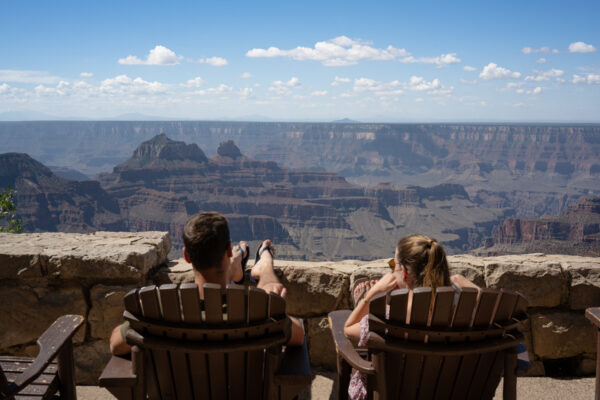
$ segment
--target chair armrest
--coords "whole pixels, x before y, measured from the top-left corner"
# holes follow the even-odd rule
[[[347,319],[351,313],[351,310],[338,310],[328,314],[329,323],[332,333],[338,356],[343,358],[350,366],[364,373],[370,374],[374,374],[375,370],[371,362],[364,360],[358,353],[349,339],[344,335],[344,326]]]
[[[585,314],[588,320],[589,319],[596,327],[600,328],[600,307],[594,307],[590,308],[587,308]]]
[[[14,382],[8,385],[5,389],[2,394],[7,397],[15,394],[34,380],[41,374],[62,349],[65,343],[70,341],[84,321],[84,317],[77,315],[64,315],[56,319],[56,320],[37,340],[39,347],[39,352],[36,358],[31,365],[16,378]]]
[[[287,346],[282,357],[279,367],[274,376],[274,382],[277,384],[310,384],[312,378],[306,341],[305,339],[302,346]]]
[[[136,375],[132,372],[132,361],[122,356],[112,356],[99,377],[99,386],[103,387],[114,386],[124,386],[131,387],[135,386],[137,379]]]

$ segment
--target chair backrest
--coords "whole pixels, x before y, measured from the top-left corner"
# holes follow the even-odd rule
[[[8,385],[8,381],[6,375],[5,375],[1,365],[0,366],[0,393],[4,391],[4,390]]]
[[[197,285],[192,283],[178,285],[170,284],[132,290],[124,297],[125,307],[124,318],[130,322],[131,330],[127,334],[127,342],[143,349],[144,377],[149,398],[203,398],[218,399],[267,398],[269,391],[274,391],[273,378],[281,353],[281,346],[287,342],[291,333],[291,322],[285,311],[285,300],[279,296],[253,287],[246,289],[242,286],[228,284],[226,288],[213,284],[203,284],[204,299],[200,299]]]
[[[461,399],[466,398],[493,398],[502,374],[506,352],[513,352],[522,335],[517,330],[517,326],[526,319],[527,300],[520,294],[509,290],[475,289],[455,289],[451,287],[440,287],[434,290],[428,286],[412,290],[402,289],[374,297],[370,305],[368,345],[376,372],[376,386],[382,398],[437,398]]]

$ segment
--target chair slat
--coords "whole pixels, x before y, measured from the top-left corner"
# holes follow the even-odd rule
[[[500,294],[497,290],[489,289],[481,289],[476,309],[472,326],[476,328],[484,328],[489,326],[492,320],[494,311]]]
[[[412,399],[416,398],[418,388],[418,384],[423,366],[424,357],[419,355],[411,354],[406,355],[404,370],[404,375],[402,379],[400,399]]]
[[[246,399],[260,399],[263,394],[263,382],[264,376],[263,372],[264,358],[264,351],[253,351],[247,353],[246,376]],[[248,321],[252,322],[261,320],[267,318],[268,297],[266,293],[261,289],[250,287],[248,291]],[[259,334],[251,334],[250,337],[256,336]]]
[[[228,399],[227,374],[225,359],[225,354],[208,354],[208,365],[207,369],[210,376],[210,387],[211,399]],[[203,286],[205,306],[206,320],[206,324],[223,324],[223,307],[221,291],[221,286],[217,284],[211,284],[205,283]],[[221,334],[207,334],[207,340],[212,341],[221,341],[226,338]]]
[[[389,319],[392,321],[396,321],[402,323],[406,323],[407,311],[407,307],[409,295],[409,289],[398,289],[390,292],[390,312]],[[383,317],[385,319],[385,313]]]
[[[519,293],[518,296],[517,304],[513,313],[512,317],[515,317],[526,313],[528,305],[527,301],[523,295]]]
[[[206,398],[210,394],[209,377],[207,370],[207,356],[202,354],[194,353],[187,356],[189,363],[190,377],[191,377],[194,399],[201,399]],[[202,311],[198,287],[195,283],[185,283],[180,285],[179,291],[181,302],[184,323],[189,323],[198,324],[202,322]],[[191,332],[188,336],[188,340],[204,340],[203,335],[195,335]]]
[[[513,313],[518,299],[518,293],[509,290],[503,289],[501,291],[500,299],[497,311],[494,318],[494,322],[502,324],[508,322]]]
[[[461,363],[455,378],[454,387],[452,393],[451,399],[456,400],[461,399],[465,399],[467,396],[471,381],[475,372],[476,371],[480,356],[478,355],[474,355],[472,356],[468,356],[462,357]]]
[[[187,373],[188,369],[187,360],[185,353],[177,351],[174,348],[174,351],[170,351],[169,355],[171,363],[176,394],[179,399],[192,399],[192,384]],[[177,285],[173,284],[164,284],[159,287],[159,293],[163,310],[164,320],[169,322],[178,323],[181,321],[181,311],[179,301],[179,294]],[[179,335],[174,339],[184,339],[184,335]],[[166,336],[172,337],[167,334]]]
[[[233,352],[228,355],[228,364],[229,399],[232,400],[243,398],[245,391],[246,369],[244,352]],[[246,297],[244,287],[239,285],[227,285],[226,293],[227,309],[227,315],[228,323],[238,323],[246,321]],[[227,339],[240,339],[244,337],[243,333],[239,334],[231,334]],[[285,302],[284,304],[284,314],[285,312]]]
[[[387,293],[381,293],[376,295],[371,299],[369,307],[370,312],[375,315],[381,319],[386,319],[387,297]]]
[[[437,380],[441,370],[443,359],[442,357],[432,356],[424,357],[422,373],[420,380],[419,389],[417,399],[433,399],[435,394]]]
[[[155,375],[156,381],[152,383],[153,376],[146,381],[151,385],[157,382],[162,398],[173,398],[175,394],[169,355],[167,351],[163,350],[153,350],[149,352],[151,355],[151,362],[148,363],[148,369],[150,373]],[[156,286],[153,285],[142,288],[138,291],[144,317],[157,320],[162,320],[159,300],[157,295]],[[162,336],[164,332],[159,328],[153,329],[149,327],[148,331],[151,335]]]
[[[136,288],[129,291],[123,298],[124,302],[125,310],[129,311],[135,315],[141,315],[142,313],[138,296],[139,289]]]
[[[505,351],[495,352],[495,359],[490,370],[482,393],[481,398],[485,399],[489,399],[493,398],[499,383],[502,376],[503,369],[504,365],[504,357]]]
[[[481,355],[475,371],[471,378],[470,387],[466,398],[477,400],[482,398],[482,392],[484,391],[487,381],[487,379],[491,372],[495,361],[496,355],[502,352],[489,352]]]
[[[473,316],[473,311],[476,304],[478,291],[476,289],[468,288],[464,288],[460,291],[452,323],[453,327],[461,328],[462,327],[469,327]]]

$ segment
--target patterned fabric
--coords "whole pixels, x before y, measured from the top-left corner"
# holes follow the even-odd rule
[[[349,398],[353,400],[363,400],[367,398],[367,378],[365,374],[357,370],[354,370],[351,377],[348,389]],[[368,318],[368,314],[361,319],[360,324],[360,338],[358,344],[359,347],[365,347],[369,330]]]

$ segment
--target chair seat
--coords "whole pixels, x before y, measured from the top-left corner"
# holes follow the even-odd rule
[[[37,377],[34,381],[20,391],[14,398],[19,400],[30,399],[45,399],[54,398],[53,394],[58,388],[59,383],[58,376],[58,367],[56,362],[51,362],[41,375]],[[0,365],[10,385],[13,381],[34,362],[34,358],[18,357],[2,356],[0,359]]]

